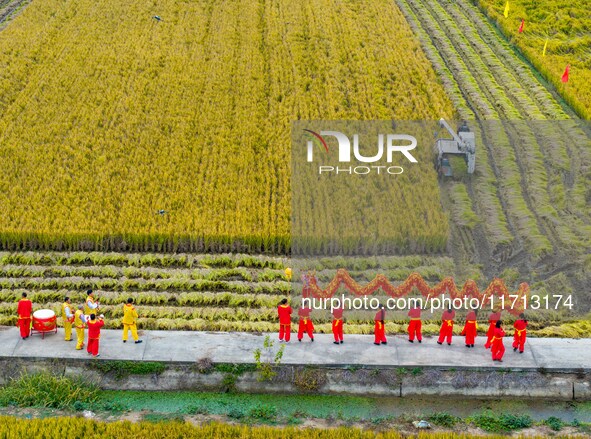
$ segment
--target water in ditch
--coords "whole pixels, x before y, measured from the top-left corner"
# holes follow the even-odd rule
[[[343,419],[369,419],[381,417],[418,416],[444,412],[463,418],[486,412],[501,414],[505,413],[528,415],[537,422],[553,416],[568,422],[578,421],[587,423],[591,422],[591,401],[562,401],[538,399],[517,399],[513,398],[493,399],[484,399],[434,396],[430,397],[375,397],[363,397],[315,395],[303,396],[283,395],[177,392],[104,391],[102,397],[104,401],[116,403],[127,409],[138,411],[143,410],[164,413],[182,413],[188,410],[198,408],[210,414],[227,414],[233,411],[240,411],[246,413],[253,408],[263,405],[270,405],[276,408],[277,412],[287,416],[295,415],[321,418],[336,417]]]

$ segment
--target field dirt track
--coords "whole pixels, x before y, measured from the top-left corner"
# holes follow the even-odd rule
[[[0,31],[6,26],[8,22],[19,9],[27,4],[29,0],[0,0]]]
[[[579,120],[555,98],[556,94],[539,81],[539,75],[523,61],[477,8],[467,0],[451,2],[443,0],[398,0],[398,4],[418,35],[427,54],[438,72],[462,119],[477,119],[470,125],[476,130],[478,144],[476,173],[471,177],[462,174],[451,181],[441,181],[443,203],[452,211],[452,220],[458,209],[471,209],[480,219],[471,228],[451,221],[450,250],[460,266],[463,262],[481,263],[486,276],[495,276],[508,268],[517,270],[532,282],[550,280],[555,282],[556,287],[584,291],[590,285],[590,277],[580,268],[591,247],[591,217],[589,208],[591,168],[591,145],[588,123]],[[464,184],[472,206],[455,206],[451,194]]]

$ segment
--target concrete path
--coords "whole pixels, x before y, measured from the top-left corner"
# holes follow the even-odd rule
[[[373,346],[373,335],[345,335],[345,344],[336,346],[330,334],[317,334],[313,344],[306,338],[301,344],[292,333],[292,341],[286,345],[282,364],[341,366],[349,365],[358,366],[474,368],[492,367],[518,369],[537,369],[542,368],[554,371],[570,371],[591,370],[591,339],[528,338],[524,355],[512,351],[510,337],[504,340],[506,353],[502,363],[492,362],[490,351],[483,348],[485,337],[477,337],[475,348],[465,348],[462,337],[456,337],[451,346],[437,344],[435,337],[424,337],[422,344],[412,344],[403,336],[390,337],[388,345]],[[117,360],[183,362],[194,362],[205,357],[219,363],[254,363],[253,351],[263,345],[264,335],[245,333],[196,332],[186,331],[139,331],[144,343],[135,345],[131,340],[123,345],[120,330],[102,330],[100,346],[100,360]],[[62,329],[56,334],[47,334],[43,340],[40,335],[34,335],[25,341],[20,338],[17,328],[0,327],[0,357],[27,358],[73,358],[88,359],[87,351],[75,351],[75,341],[64,342]],[[277,334],[270,334],[277,347]]]

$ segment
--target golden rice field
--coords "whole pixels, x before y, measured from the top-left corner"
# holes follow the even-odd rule
[[[506,19],[503,14],[507,2],[499,0],[479,0],[478,5],[496,21],[503,32],[525,55],[550,83],[556,86],[562,96],[577,112],[583,118],[591,120],[591,1],[587,0],[574,1],[570,0],[510,0],[509,15]],[[569,63],[571,67],[568,83],[562,84],[561,78],[565,68]],[[522,19],[525,19],[525,27],[521,35],[518,31]],[[546,54],[543,49],[547,39]]]
[[[240,426],[217,423],[195,426],[188,422],[150,422],[132,423],[128,421],[120,422],[100,422],[88,420],[81,418],[55,418],[27,420],[3,416],[0,420],[0,434],[5,439],[20,438],[28,436],[41,437],[57,437],[67,431],[75,431],[80,437],[95,438],[122,438],[126,439],[130,437],[187,438],[239,438],[268,439],[280,437],[286,439],[398,439],[410,437],[395,431],[376,432],[369,430],[365,431],[358,428],[338,428],[321,430],[312,428],[256,426]],[[465,439],[483,437],[462,433],[439,432],[437,433],[420,433],[417,437],[424,439]],[[485,436],[492,439],[510,437],[497,434]],[[536,435],[530,437],[537,439]]]
[[[148,251],[213,251],[286,252],[290,244],[290,122],[309,119],[434,119],[452,116],[452,106],[403,15],[392,0],[374,0],[365,3],[318,0],[291,1],[215,0],[149,2],[102,0],[34,0],[0,34],[0,246],[5,249],[131,250]],[[447,218],[440,206],[438,185],[431,166],[430,145],[416,152],[421,163],[412,177],[422,190],[401,192],[406,180],[391,179],[390,202],[408,207],[395,212],[396,233],[411,241],[422,241],[422,228],[413,226],[424,223],[436,252],[445,248],[448,232]],[[406,234],[404,225],[413,225],[411,235]]]

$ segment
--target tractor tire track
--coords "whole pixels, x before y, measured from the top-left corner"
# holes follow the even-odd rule
[[[499,64],[492,52],[485,44],[477,44],[478,36],[470,33],[472,26],[469,22],[460,23],[456,29],[452,25],[459,21],[438,1],[427,1],[426,7],[433,19],[437,21],[440,27],[450,29],[447,33],[449,42],[475,74],[475,78],[482,86],[481,88],[489,102],[496,102],[499,106],[499,112],[502,118],[512,119],[516,111],[520,120],[527,119],[533,106],[525,90],[515,81],[511,81],[511,74],[504,66]],[[555,229],[550,223],[558,221],[558,215],[552,206],[548,194],[545,189],[547,178],[544,172],[543,158],[534,140],[533,131],[526,132],[527,127],[525,123],[508,121],[503,124],[509,139],[506,145],[513,149],[513,156],[519,171],[521,191],[525,202],[529,210],[534,216],[541,234],[547,238],[554,249],[561,249],[563,241]],[[543,117],[540,111],[533,112],[535,117]],[[544,217],[540,213],[542,208],[545,212]],[[454,7],[448,4],[448,8]],[[525,184],[525,178],[529,184]]]
[[[522,107],[530,118],[537,119],[541,115],[543,119],[549,119],[553,122],[534,122],[529,129],[533,134],[542,153],[542,159],[548,175],[560,174],[567,200],[572,200],[569,205],[576,204],[583,207],[585,200],[580,198],[580,186],[587,187],[591,184],[585,176],[591,165],[591,157],[589,145],[589,138],[573,118],[575,113],[571,110],[568,114],[560,105],[552,94],[537,80],[529,66],[525,65],[508,43],[493,30],[482,13],[464,0],[458,0],[452,4],[440,1],[441,5],[460,23],[462,28],[470,32],[470,41],[475,50],[481,47],[486,47],[489,54],[505,65],[504,73],[514,79],[519,87],[525,88],[529,92],[527,105]],[[589,224],[589,216],[575,211],[578,220],[569,225],[570,231],[576,234],[581,232],[581,223]],[[549,177],[546,189],[550,196],[556,192],[556,188],[551,186],[552,182]],[[527,109],[533,102],[536,106],[535,113],[528,113]],[[564,209],[567,219],[570,213]],[[498,71],[493,70],[499,80]],[[477,39],[481,42],[480,47],[476,43]]]
[[[409,8],[413,12],[421,27],[427,31],[434,45],[443,56],[446,66],[451,72],[459,87],[463,91],[469,106],[473,109],[478,119],[499,119],[499,110],[507,117],[518,117],[517,111],[510,111],[511,104],[500,86],[492,83],[490,76],[488,83],[479,71],[486,72],[486,67],[482,62],[476,67],[463,56],[459,55],[456,47],[451,40],[450,32],[443,32],[447,25],[441,22],[440,17],[434,17],[432,13],[424,3],[418,0],[401,0],[404,9]],[[533,250],[540,248],[539,252],[548,251],[549,244],[540,231],[531,209],[526,205],[521,205],[524,198],[521,186],[514,181],[519,172],[515,164],[514,152],[507,148],[498,148],[493,152],[488,147],[490,163],[500,188],[498,193],[506,209],[505,214],[508,222],[517,233],[519,237],[525,241],[525,246]],[[470,50],[466,43],[458,49],[460,53]],[[503,168],[496,164],[499,158],[505,162]],[[491,137],[490,133],[482,133],[487,137]],[[497,100],[493,94],[494,89],[497,93]],[[489,141],[485,140],[483,144],[488,145]]]
[[[485,155],[476,162],[476,173],[478,180],[478,185],[474,187],[472,178],[464,182],[472,202],[472,208],[479,217],[487,219],[475,225],[472,231],[477,254],[477,260],[484,264],[483,271],[490,279],[498,274],[497,266],[505,260],[517,254],[523,253],[523,244],[508,214],[508,207],[504,197],[500,197],[495,175],[496,169],[489,150],[484,148]],[[469,74],[463,61],[453,57],[443,57],[436,40],[424,30],[418,17],[406,2],[400,1],[399,6],[406,17],[414,33],[418,36],[428,58],[439,74],[444,87],[447,91],[461,119],[474,120],[477,113],[494,117],[495,112],[488,102],[482,101],[477,102],[474,98],[482,95],[479,86],[472,81],[458,81],[458,78],[467,78]],[[452,233],[449,248],[457,267],[462,267],[468,250],[462,246],[462,242],[455,242],[455,237],[459,235],[458,227],[452,223],[450,228]],[[440,187],[443,204],[450,208],[448,186],[442,181]],[[484,144],[480,130],[475,130],[477,144]],[[467,76],[457,75],[458,71],[465,71]]]
[[[536,275],[531,279],[545,280],[567,272],[569,286],[578,290],[585,280],[577,280],[581,258],[590,248],[591,205],[588,201],[591,193],[591,130],[557,99],[555,90],[535,75],[530,64],[522,59],[478,9],[467,0],[396,0],[424,48],[461,118],[478,120],[476,134],[480,154],[475,176],[464,181],[475,212],[483,221],[471,229],[451,223],[451,253],[459,267],[472,253],[483,265],[486,277],[495,276],[505,268],[516,267],[525,276],[535,271]],[[496,187],[496,204],[500,204],[511,239],[507,245],[496,245],[485,211],[490,212],[490,203],[482,189],[483,184]],[[449,185],[441,181],[442,201],[448,200]],[[480,174],[481,169],[492,173],[492,181]],[[466,243],[466,233],[471,234],[474,241]]]

